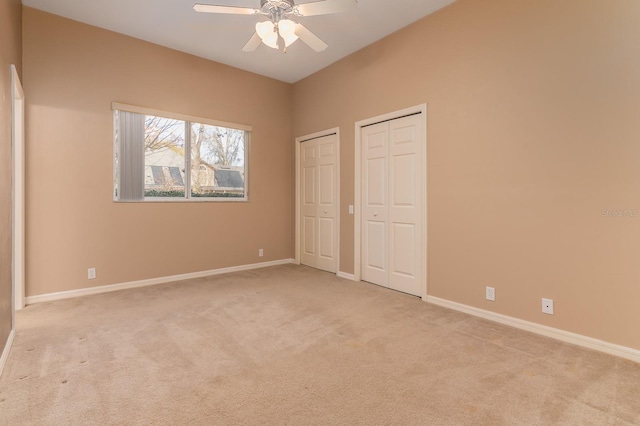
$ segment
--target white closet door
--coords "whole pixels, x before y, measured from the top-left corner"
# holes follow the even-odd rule
[[[316,268],[335,273],[337,269],[337,170],[337,135],[330,135],[301,143],[300,193],[301,263]]]
[[[421,223],[421,195],[422,182],[420,178],[421,174],[418,168],[420,164],[420,114],[389,121],[389,260],[389,287],[404,292],[415,295],[421,295],[420,272],[422,266],[420,238],[422,234]]]
[[[380,285],[387,286],[389,281],[388,272],[388,198],[388,123],[382,123],[362,128],[363,179],[362,198],[362,260],[361,275],[363,280]]]
[[[422,234],[421,219],[423,213],[421,208],[422,176],[419,169],[421,152],[420,114],[364,127],[362,131],[362,161],[363,167],[362,186],[362,257],[361,274],[363,280],[415,295],[421,295],[421,281],[420,276],[422,257],[420,239]]]

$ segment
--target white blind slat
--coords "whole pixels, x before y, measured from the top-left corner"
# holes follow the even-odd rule
[[[138,114],[125,111],[118,112],[119,134],[119,144],[120,156],[119,160],[120,168],[120,192],[119,196],[120,200],[144,200],[144,148],[145,116]]]

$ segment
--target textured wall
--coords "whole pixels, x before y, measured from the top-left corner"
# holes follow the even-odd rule
[[[353,272],[353,217],[347,214],[347,204],[354,204],[354,125],[355,121],[426,102],[428,106],[428,294],[639,349],[640,311],[637,306],[640,295],[640,197],[640,78],[640,2],[633,0],[527,0],[461,0],[294,85],[294,137],[340,125],[341,137],[341,270]],[[555,299],[555,316],[546,316],[541,313],[541,296]],[[495,286],[498,299],[493,303],[484,300],[484,286]]]
[[[27,296],[161,277],[293,257],[291,224],[293,149],[291,126],[291,86],[287,84],[29,8],[24,8],[24,84],[26,95],[27,132]],[[113,117],[111,107],[113,101],[253,126],[250,154],[250,203],[113,203],[112,198]],[[97,267],[97,280],[87,281],[88,267]],[[265,256],[258,258],[258,248],[264,248]]]
[[[0,165],[0,352],[1,354],[11,330],[12,312],[11,313],[12,285],[11,271],[12,259],[12,176],[11,105],[12,101],[11,78],[11,64],[16,65],[19,74],[21,69],[21,56],[22,6],[20,0],[0,0]]]

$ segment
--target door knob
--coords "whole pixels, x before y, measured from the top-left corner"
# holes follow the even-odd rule
[[[324,210],[324,214],[327,214],[329,212],[326,210]]]
[[[374,212],[374,217],[377,217],[378,213],[376,212]]]

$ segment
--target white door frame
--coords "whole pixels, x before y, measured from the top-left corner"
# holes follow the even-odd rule
[[[12,65],[12,115],[13,181],[12,190],[13,194],[12,235],[12,285],[13,295],[12,299],[13,311],[13,326],[15,329],[15,311],[24,308],[25,291],[25,164],[24,124],[25,100],[23,89],[15,66]]]
[[[336,234],[334,240],[334,248],[336,255],[336,269],[338,274],[340,270],[340,220],[341,215],[340,202],[340,131],[338,127],[295,138],[295,264],[300,265],[301,235],[300,212],[300,161],[301,143],[314,139],[336,134],[336,166],[335,170],[336,194]]]
[[[422,227],[424,231],[421,236],[421,248],[424,260],[421,264],[421,274],[423,281],[421,298],[426,302],[427,294],[427,261],[428,257],[427,246],[428,235],[427,220],[427,103],[416,106],[382,115],[359,121],[355,123],[355,162],[354,179],[355,183],[354,194],[354,277],[355,281],[361,281],[361,239],[362,203],[362,138],[361,131],[362,127],[411,115],[421,113],[423,118],[422,123],[421,142],[423,148],[419,166],[420,178],[423,183],[421,204],[422,210]]]

